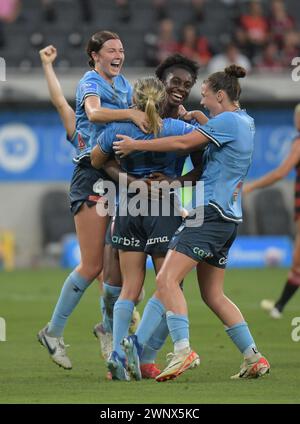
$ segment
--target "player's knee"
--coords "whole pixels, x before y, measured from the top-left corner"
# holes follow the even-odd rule
[[[204,303],[211,308],[217,303],[218,303],[218,299],[215,297],[214,293],[205,292],[201,292],[201,296]]]
[[[100,264],[88,264],[90,265],[85,264],[81,264],[80,267],[80,271],[82,275],[84,275],[87,280],[91,281],[98,277],[102,270],[102,265]]]
[[[156,278],[156,283],[157,289],[159,292],[163,292],[166,291],[170,292],[170,291],[175,283],[175,281],[171,279],[169,275],[165,273],[158,273],[157,277]]]
[[[124,284],[121,291],[119,299],[122,300],[129,300],[135,303],[136,303],[139,296],[140,290],[129,286],[126,286],[126,284]]]

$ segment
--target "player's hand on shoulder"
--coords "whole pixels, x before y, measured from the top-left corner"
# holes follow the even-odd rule
[[[147,117],[147,116],[145,113],[145,112],[135,109],[130,109],[130,119],[145,133],[147,133],[148,132],[149,124]]]

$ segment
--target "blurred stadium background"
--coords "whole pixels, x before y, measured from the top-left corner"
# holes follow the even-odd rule
[[[97,305],[98,291],[96,285],[89,290],[68,326],[66,338],[73,342],[71,354],[75,364],[71,375],[53,366],[34,340],[34,335],[50,315],[62,282],[69,271],[56,268],[61,265],[69,268],[77,261],[73,223],[68,204],[68,188],[73,166],[71,162],[73,151],[67,141],[57,113],[51,105],[38,54],[39,49],[51,43],[58,48],[58,56],[55,67],[65,95],[73,107],[77,81],[88,68],[85,44],[92,33],[102,29],[110,29],[120,34],[126,50],[124,73],[132,83],[138,77],[153,74],[155,66],[170,53],[180,51],[199,62],[201,69],[198,81],[191,94],[188,109],[198,109],[200,98],[200,83],[209,72],[224,68],[225,64],[232,61],[243,64],[249,71],[249,77],[243,82],[242,104],[256,120],[257,131],[254,158],[249,177],[254,179],[277,166],[287,153],[295,133],[293,126],[293,108],[299,101],[299,72],[293,59],[300,56],[300,9],[298,0],[275,1],[207,0],[0,0],[0,56],[6,62],[6,80],[3,66],[0,75],[0,221],[0,316],[7,320],[7,343],[1,343],[1,378],[4,383],[0,403],[79,402],[89,403],[110,402],[181,402],[185,403],[218,402],[299,402],[297,387],[299,380],[299,346],[291,340],[291,320],[299,309],[294,298],[290,303],[283,320],[275,324],[258,309],[259,301],[267,295],[276,297],[286,276],[286,270],[277,268],[290,265],[293,235],[293,173],[274,187],[248,196],[244,203],[245,221],[240,228],[240,236],[231,252],[230,266],[247,269],[229,270],[227,274],[229,296],[236,300],[247,318],[260,345],[272,364],[272,377],[256,384],[234,385],[227,379],[239,364],[239,354],[225,339],[220,324],[199,300],[193,274],[188,277],[185,290],[189,302],[192,340],[204,360],[199,369],[175,383],[153,391],[153,382],[145,381],[137,398],[135,384],[129,386],[104,384],[105,365],[98,357],[97,344],[91,338],[90,331],[99,318]],[[145,284],[150,286],[147,295],[151,295],[154,276],[151,270]],[[170,342],[159,358],[170,349]],[[255,270],[265,266],[275,268]]]

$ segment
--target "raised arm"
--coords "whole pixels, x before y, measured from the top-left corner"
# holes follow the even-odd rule
[[[300,160],[300,137],[293,144],[288,157],[284,160],[280,166],[258,179],[244,185],[243,190],[244,194],[251,192],[257,189],[262,188],[269,186],[282,179],[291,171]]]
[[[129,137],[122,135],[116,135],[122,141],[114,142],[114,149],[116,153],[121,157],[125,156],[134,151],[153,151],[160,152],[179,151],[186,152],[195,148],[203,145],[209,142],[208,138],[197,130],[190,133],[180,136],[167,137],[144,141],[140,140],[135,140]]]
[[[122,121],[126,120],[133,121],[143,132],[147,132],[147,128],[148,122],[145,113],[141,111],[134,109],[112,109],[101,107],[101,102],[99,97],[91,95],[87,97],[84,102],[85,110],[89,121],[96,123],[106,123],[116,121]]]
[[[50,96],[52,102],[59,114],[65,129],[69,138],[71,138],[75,132],[76,124],[75,113],[71,106],[68,103],[63,94],[62,89],[59,82],[55,72],[53,68],[53,63],[57,56],[57,51],[54,46],[50,45],[43,49],[39,52],[45,76],[47,83]]]

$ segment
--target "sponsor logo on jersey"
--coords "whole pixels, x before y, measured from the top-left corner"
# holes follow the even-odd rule
[[[81,135],[81,134],[78,133],[78,147],[81,151],[82,150],[86,148],[86,145]]]

